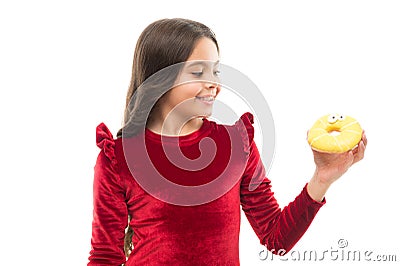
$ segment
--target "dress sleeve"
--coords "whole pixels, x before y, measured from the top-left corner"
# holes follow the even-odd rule
[[[115,146],[115,142],[111,133],[105,125],[102,123],[96,127],[96,141],[97,145],[101,150],[98,156],[94,169],[93,198],[93,214],[92,229],[91,248],[88,265],[120,265],[125,263],[126,259],[123,248],[124,244],[125,229],[128,221],[127,207],[125,201],[125,189],[118,173],[118,165],[114,150]]]
[[[249,152],[247,164],[241,180],[241,187],[240,198],[242,208],[249,222],[260,241],[260,243],[273,253],[282,255],[292,249],[293,247],[307,230],[318,211],[325,203],[325,198],[320,202],[313,200],[309,195],[306,189],[307,183],[298,196],[285,207],[281,209],[278,204],[271,189],[271,181],[266,177],[266,173],[258,149],[254,140],[253,115],[250,113],[245,113],[241,118],[243,126],[238,126],[242,133],[248,135],[248,143],[244,142],[245,148]]]

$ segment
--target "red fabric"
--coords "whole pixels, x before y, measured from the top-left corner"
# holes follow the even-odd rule
[[[271,182],[267,177],[254,138],[253,115],[248,112],[243,114],[234,125],[224,126],[204,118],[202,127],[197,131],[179,138],[179,146],[186,157],[194,159],[200,155],[199,141],[205,137],[211,138],[215,141],[217,153],[210,166],[198,171],[184,171],[172,165],[163,152],[160,142],[160,135],[146,129],[145,133],[147,151],[152,161],[163,176],[175,183],[187,186],[196,186],[208,183],[221,174],[231,157],[239,160],[232,165],[245,165],[244,171],[232,170],[229,174],[236,182],[224,195],[210,202],[195,206],[181,206],[167,203],[156,198],[145,191],[133,176],[137,176],[146,172],[145,167],[140,164],[142,156],[137,152],[134,161],[135,170],[131,173],[123,150],[121,137],[115,140],[107,127],[102,122],[96,129],[96,140],[100,151],[94,169],[93,203],[94,203],[90,257],[88,265],[166,265],[240,265],[239,250],[240,205],[262,245],[275,253],[281,249],[289,251],[306,231],[318,211],[326,203],[314,201],[307,193],[306,184],[295,200],[281,210],[271,190]],[[123,250],[123,243],[128,213],[133,217],[130,224],[134,231],[132,240],[134,248],[127,262]],[[242,139],[241,148],[237,156],[230,157],[233,150],[229,137],[233,131]],[[166,137],[165,143],[176,141],[176,137]],[[248,188],[254,182],[260,185],[254,190]]]

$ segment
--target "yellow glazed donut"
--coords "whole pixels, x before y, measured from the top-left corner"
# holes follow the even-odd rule
[[[332,114],[330,115],[326,115],[317,120],[309,131],[308,134],[308,142],[314,150],[333,153],[339,153],[348,151],[354,148],[358,144],[362,137],[363,130],[357,120],[351,117],[338,114]]]

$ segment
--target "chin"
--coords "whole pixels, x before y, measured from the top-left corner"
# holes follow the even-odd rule
[[[212,110],[205,110],[201,112],[200,112],[198,116],[207,117],[211,116],[212,114]]]
[[[210,117],[211,114],[203,114],[198,116],[198,117],[202,118],[206,118]]]

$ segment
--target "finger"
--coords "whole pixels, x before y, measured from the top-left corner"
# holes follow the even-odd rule
[[[361,147],[357,157],[358,161],[362,160],[364,158],[365,150],[365,146],[364,142],[362,142],[360,147]]]
[[[352,150],[355,152],[359,151],[358,150],[358,148],[361,142],[365,143],[364,144],[364,150],[366,145],[367,145],[367,139],[365,133],[365,132],[363,129],[362,137],[359,142]]]
[[[355,154],[351,151],[349,153],[348,151],[347,158],[347,163],[348,161],[347,168],[348,168],[355,163],[356,158]]]
[[[361,141],[359,144],[357,151],[354,154],[354,163],[355,163],[363,159],[364,157],[365,150],[365,146],[364,141]]]
[[[366,131],[363,131],[362,140],[364,142],[364,146],[368,145],[367,144],[367,138],[365,132]]]

